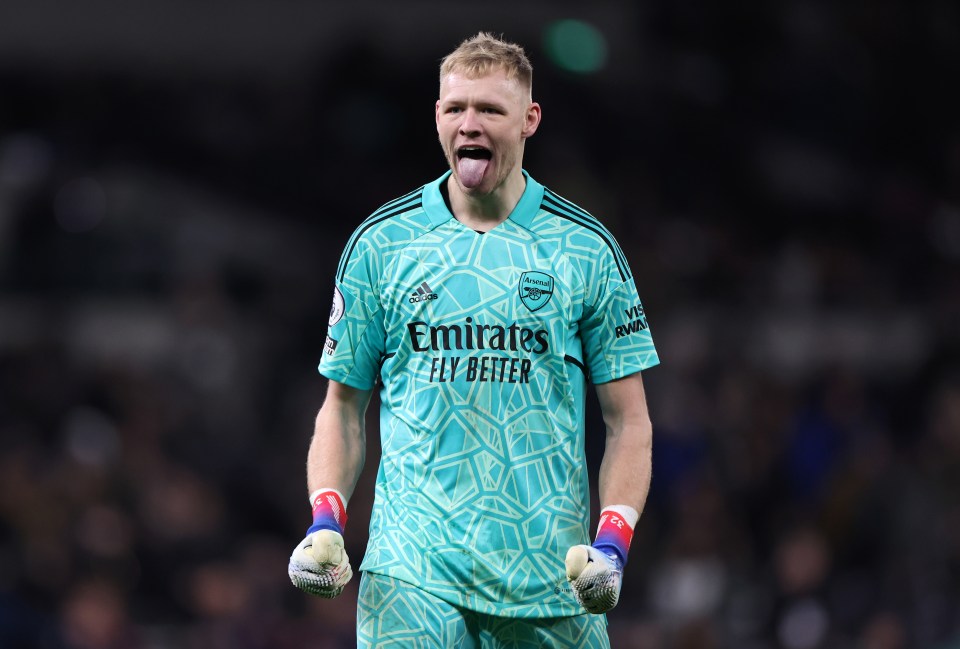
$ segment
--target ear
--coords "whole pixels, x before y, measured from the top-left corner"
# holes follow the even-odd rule
[[[531,102],[526,111],[524,127],[521,132],[521,137],[525,139],[533,135],[536,131],[541,120],[541,106],[536,102]]]
[[[440,109],[440,100],[438,99],[435,104],[435,120],[437,128],[438,134],[439,132]]]

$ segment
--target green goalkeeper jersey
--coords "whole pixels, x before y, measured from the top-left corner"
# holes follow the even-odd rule
[[[404,580],[458,606],[489,614],[524,617],[554,617],[582,613],[565,580],[564,556],[570,546],[588,542],[589,498],[584,443],[586,385],[618,379],[657,364],[658,359],[630,268],[614,237],[592,216],[525,175],[526,189],[509,218],[485,234],[478,233],[454,219],[440,191],[450,172],[438,179],[381,207],[361,224],[347,243],[338,268],[329,331],[318,370],[329,379],[363,390],[373,389],[379,376],[381,453],[367,550],[360,569]]]

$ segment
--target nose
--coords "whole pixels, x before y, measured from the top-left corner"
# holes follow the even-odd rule
[[[477,112],[473,108],[469,108],[464,111],[462,120],[459,129],[459,134],[466,136],[473,136],[478,135],[481,131],[481,127]]]

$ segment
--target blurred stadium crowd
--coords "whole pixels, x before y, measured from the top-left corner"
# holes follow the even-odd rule
[[[960,644],[960,103],[950,89],[960,78],[960,7],[947,0],[830,3],[819,0],[737,4],[655,2],[622,10],[622,20],[596,23],[609,36],[607,68],[582,76],[555,66],[541,48],[543,23],[455,24],[405,41],[404,51],[361,30],[348,32],[294,74],[213,74],[207,67],[150,68],[0,57],[0,647],[7,649],[329,649],[353,646],[356,585],[337,601],[310,600],[287,583],[286,559],[309,522],[303,471],[307,441],[324,386],[314,369],[322,349],[335,265],[351,229],[380,204],[439,175],[444,168],[432,121],[438,58],[479,27],[528,44],[545,122],[527,149],[526,167],[538,180],[591,210],[614,231],[633,266],[663,364],[645,374],[655,429],[653,489],[635,538],[621,603],[608,617],[613,645],[620,648],[949,649]],[[356,567],[363,553],[377,459],[376,421],[371,417],[367,466],[353,500],[346,542]],[[589,460],[596,463],[602,450],[602,425],[593,407]]]

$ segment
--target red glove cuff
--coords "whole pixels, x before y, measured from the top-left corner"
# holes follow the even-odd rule
[[[621,564],[625,564],[633,533],[633,527],[626,517],[619,512],[611,508],[602,510],[595,540],[593,546],[606,552],[615,554],[620,559]]]
[[[342,534],[347,520],[346,506],[340,493],[333,489],[320,489],[311,494],[311,501],[313,520],[313,525],[309,528],[308,533],[323,529],[329,529]]]

